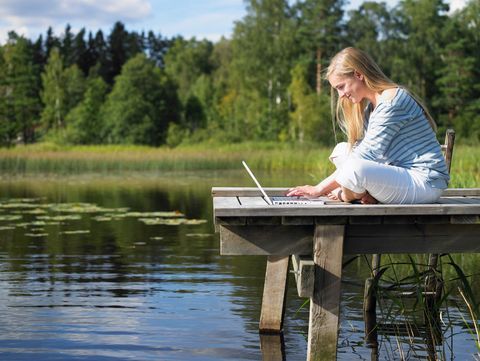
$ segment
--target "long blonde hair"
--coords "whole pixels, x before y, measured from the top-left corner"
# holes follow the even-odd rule
[[[359,49],[352,47],[347,47],[335,55],[332,59],[326,73],[327,79],[334,74],[341,77],[353,77],[355,72],[362,74],[366,86],[371,90],[380,93],[387,89],[400,86],[385,75],[373,59],[366,53]],[[368,104],[368,100],[364,99],[359,103],[353,103],[349,100],[344,98],[337,98],[335,89],[331,87],[332,103],[332,114],[335,114],[341,129],[347,136],[348,142],[352,147],[355,142],[363,138],[364,134],[364,110]],[[409,91],[409,93],[421,107],[433,130],[436,131],[436,126],[435,122],[430,114],[419,98]]]

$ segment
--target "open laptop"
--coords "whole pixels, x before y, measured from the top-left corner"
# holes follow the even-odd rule
[[[326,204],[323,200],[315,198],[310,199],[310,198],[301,197],[297,196],[273,196],[271,197],[267,195],[263,188],[258,181],[253,173],[248,166],[245,161],[242,161],[243,166],[244,166],[248,173],[255,183],[257,187],[260,191],[264,197],[265,201],[270,205],[287,205],[310,204]]]

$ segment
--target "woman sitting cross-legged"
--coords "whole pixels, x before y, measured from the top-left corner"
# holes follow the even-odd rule
[[[315,186],[308,185],[291,188],[286,195],[314,197],[325,195],[346,202],[358,200],[362,203],[379,203],[399,204],[432,203],[438,200],[449,181],[448,170],[438,142],[435,135],[436,125],[426,108],[414,95],[388,78],[368,54],[358,49],[349,47],[335,55],[327,70],[327,78],[331,85],[338,93],[336,114],[342,129],[347,135],[348,143],[341,143],[336,146],[329,159],[336,165],[336,171]]]

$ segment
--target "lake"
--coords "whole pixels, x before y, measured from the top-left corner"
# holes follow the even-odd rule
[[[266,257],[220,257],[218,235],[213,233],[211,186],[252,186],[247,174],[240,170],[236,171],[98,176],[92,175],[68,176],[4,177],[0,182],[0,360],[85,360],[106,361],[129,360],[262,360],[258,328]],[[370,360],[373,350],[364,343],[362,312],[363,284],[370,272],[365,257],[357,257],[344,268],[338,351],[338,360]],[[465,304],[456,292],[458,273],[453,272],[450,259],[443,256],[447,296],[442,308],[445,341],[433,351],[443,359],[470,360],[477,353],[471,319]],[[284,358],[289,361],[306,359],[306,334],[308,330],[308,306],[297,296],[294,279],[290,276],[284,334]],[[428,358],[428,348],[422,337],[405,337],[400,334],[386,335],[380,333],[378,355],[379,360]],[[256,172],[264,186],[283,186],[315,182],[313,175],[271,174]],[[479,263],[477,255],[457,255],[453,259],[466,276],[478,274]],[[469,277],[472,296],[478,299],[480,289],[475,277]],[[386,318],[392,322],[399,317],[394,308]],[[408,257],[390,259],[408,263]]]

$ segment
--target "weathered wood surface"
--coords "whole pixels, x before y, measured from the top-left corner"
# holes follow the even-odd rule
[[[342,261],[344,232],[345,226],[339,225],[316,225],[313,245],[313,258],[315,265],[315,276],[314,293],[310,300],[309,327],[307,353],[307,361],[321,361],[336,360],[341,282],[342,272]]]
[[[314,262],[311,256],[292,255],[292,260],[293,272],[295,276],[297,288],[298,297],[311,298],[313,295],[315,272]]]
[[[248,197],[261,196],[261,192],[255,187],[212,187],[212,197],[226,197],[237,196]],[[443,197],[470,196],[475,196],[480,197],[480,188],[448,188],[443,192]],[[288,188],[282,187],[274,187],[270,188],[264,188],[267,194],[273,196],[281,196],[285,194]]]
[[[275,255],[286,256],[294,254],[309,255],[312,251],[313,226],[281,226],[276,225],[268,226],[255,226],[220,226],[220,255]]]
[[[259,330],[262,333],[280,333],[283,327],[283,323],[286,297],[289,260],[289,256],[268,256],[267,263],[266,272],[260,319]]]
[[[405,205],[383,204],[370,205],[352,204],[331,204],[321,205],[315,204],[283,205],[277,205],[273,206],[266,204],[261,204],[258,200],[264,200],[259,197],[252,197],[250,205],[243,205],[239,204],[237,197],[214,197],[214,211],[216,217],[236,217],[247,216],[252,217],[269,216],[284,217],[333,216],[378,216],[433,215],[480,215],[480,197],[470,197],[467,204],[465,201],[460,202],[456,200],[447,203],[425,204]],[[441,200],[447,202],[445,197]],[[257,198],[257,202],[253,200]],[[229,203],[226,199],[230,199]]]
[[[405,253],[451,253],[480,252],[480,229],[478,224],[354,224],[345,226],[344,254]],[[285,256],[294,254],[311,255],[314,230],[314,225],[292,226],[284,226],[272,225],[270,226],[220,226],[220,250],[222,255],[276,255]]]

